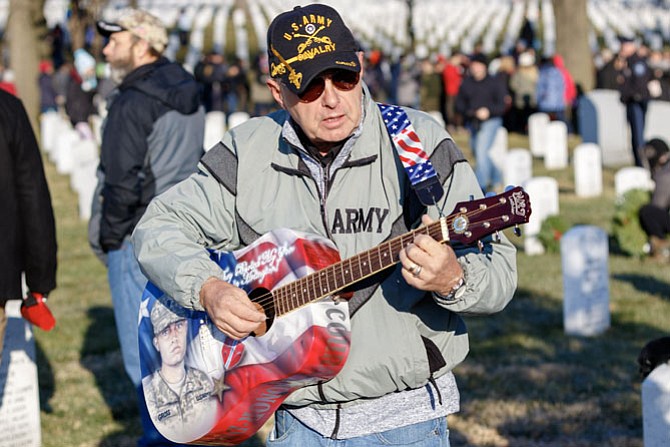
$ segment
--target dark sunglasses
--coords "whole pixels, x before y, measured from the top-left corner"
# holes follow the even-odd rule
[[[304,92],[298,95],[300,102],[307,103],[311,102],[319,98],[322,94],[325,88],[325,79],[330,78],[335,88],[341,91],[350,91],[358,84],[360,77],[360,72],[354,72],[346,70],[329,70],[321,74],[310,82]]]

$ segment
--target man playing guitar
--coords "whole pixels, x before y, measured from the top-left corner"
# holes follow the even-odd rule
[[[152,201],[132,236],[139,261],[149,280],[179,305],[202,314],[200,333],[210,324],[213,339],[224,338],[222,360],[236,359],[217,380],[223,383],[221,421],[200,442],[233,444],[256,408],[273,406],[279,394],[284,401],[275,414],[275,426],[268,438],[268,446],[326,445],[330,439],[346,440],[342,445],[376,445],[383,441],[398,445],[429,446],[448,445],[447,415],[459,411],[459,393],[452,370],[468,355],[468,334],[461,315],[491,314],[502,310],[512,298],[517,285],[516,250],[505,236],[480,238],[479,247],[458,243],[457,235],[470,235],[479,209],[460,211],[451,220],[443,215],[462,203],[482,196],[476,177],[449,134],[427,114],[416,110],[375,104],[363,82],[363,54],[339,14],[328,5],[312,4],[279,14],[270,25],[267,36],[271,77],[266,84],[282,110],[270,115],[254,118],[232,129],[202,159],[197,173]],[[311,366],[317,376],[332,360],[338,367],[309,384],[295,388],[265,387],[262,396],[233,418],[226,415],[226,405],[236,406],[244,392],[236,388],[285,367],[318,337],[305,337],[312,330],[334,338],[333,347]],[[297,252],[312,253],[311,259],[324,260],[335,246],[345,260],[313,275],[293,288],[277,287],[259,299],[238,285],[266,277],[270,271],[285,274],[284,259],[298,272],[304,267],[292,259]],[[301,322],[281,323],[306,308],[300,295],[312,291],[322,291],[313,330]],[[499,201],[514,215],[525,215],[523,197],[516,193]],[[242,250],[231,269],[213,261],[212,252]],[[244,257],[251,244],[270,246],[252,261]],[[398,236],[420,226],[428,229],[391,243]],[[295,384],[304,377],[294,373],[282,386]],[[260,236],[279,228],[292,229],[269,238]],[[287,347],[288,359],[274,357],[280,346]],[[317,235],[326,242],[312,244],[303,237]],[[284,236],[292,238],[291,244],[282,243]],[[283,296],[290,305],[279,304]],[[332,359],[340,351],[343,359]]]

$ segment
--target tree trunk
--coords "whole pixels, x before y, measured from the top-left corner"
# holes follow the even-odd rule
[[[46,33],[46,24],[43,12],[44,0],[11,0],[7,32],[7,39],[9,43],[9,65],[15,74],[17,93],[22,100],[36,132],[38,135],[39,128],[37,119],[39,114],[39,104],[38,69],[39,60],[43,50],[44,37]]]
[[[586,92],[593,89],[595,77],[593,59],[589,45],[588,36],[590,26],[587,14],[587,0],[552,0],[556,22],[556,52],[564,58],[566,67],[572,75],[576,83]]]

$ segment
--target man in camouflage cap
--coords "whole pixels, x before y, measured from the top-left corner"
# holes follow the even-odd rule
[[[111,21],[99,20],[96,25],[99,33],[109,39],[107,45],[102,49],[111,69],[113,78],[116,82],[122,82],[128,73],[144,63],[159,59],[164,51],[168,42],[167,30],[162,22],[158,18],[143,10],[128,8],[121,13],[117,20]],[[147,50],[146,61],[138,60],[134,53],[145,44]],[[131,42],[130,52],[125,51],[125,42]],[[137,46],[142,41],[142,45]]]
[[[174,312],[170,301],[167,307],[162,301],[156,301],[150,313],[150,317],[154,333],[153,343],[161,357],[161,367],[142,381],[147,407],[152,420],[159,432],[167,438],[176,442],[187,442],[206,434],[214,425],[216,413],[216,401],[213,392],[213,385],[206,373],[185,365],[185,358],[188,348],[188,319]]]
[[[203,151],[205,112],[200,103],[200,88],[194,77],[180,65],[161,55],[167,43],[167,32],[160,20],[147,12],[136,9],[127,9],[114,21],[98,21],[98,31],[108,39],[102,51],[119,85],[107,98],[108,110],[103,127],[98,182],[89,223],[89,241],[94,251],[106,264],[117,329],[126,372],[138,391],[142,381],[140,369],[137,319],[142,293],[147,282],[134,256],[130,235],[151,200],[194,172]],[[159,436],[144,409],[140,407],[145,433],[139,445],[164,445],[167,441]]]

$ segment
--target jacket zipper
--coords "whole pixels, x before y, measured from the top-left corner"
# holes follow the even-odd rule
[[[322,172],[322,177],[324,188],[323,194],[321,194],[320,203],[320,211],[322,222],[324,226],[326,234],[328,239],[332,240],[332,235],[329,228],[328,223],[326,211],[326,200],[329,192],[330,186],[330,181],[328,173],[330,168],[330,162],[327,166],[323,167]]]

